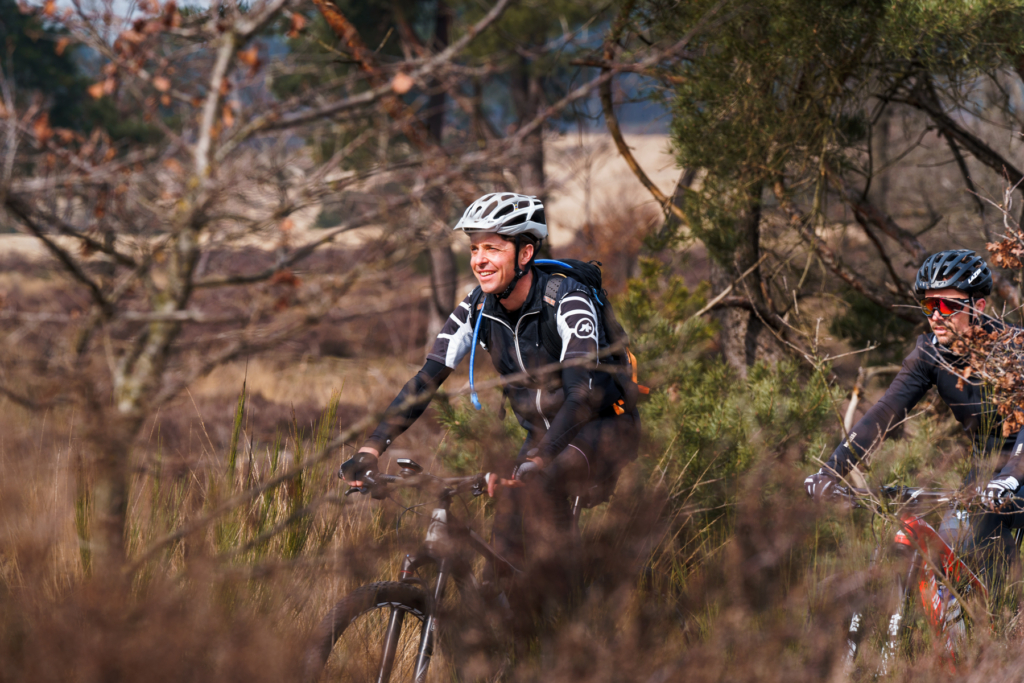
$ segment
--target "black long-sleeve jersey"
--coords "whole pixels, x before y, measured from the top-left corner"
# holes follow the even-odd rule
[[[903,362],[901,369],[883,396],[853,427],[847,439],[836,448],[826,466],[841,474],[845,474],[907,417],[909,412],[933,385],[977,448],[990,452],[1001,450],[1009,457],[999,472],[1024,481],[1024,431],[1002,438],[1002,420],[992,404],[983,401],[980,382],[966,380],[957,388],[967,361],[939,343],[933,333],[919,335],[914,349]],[[987,317],[982,320],[984,329],[992,330],[1002,326],[1000,322]]]
[[[474,300],[483,303],[476,315],[483,316],[478,343],[488,352],[496,369],[504,379],[504,392],[518,421],[530,433],[525,448],[537,448],[539,457],[549,461],[565,449],[585,424],[599,417],[615,416],[612,405],[621,398],[621,393],[610,374],[580,366],[567,366],[553,372],[539,369],[573,358],[590,358],[599,364],[598,350],[607,346],[593,297],[586,287],[570,278],[564,278],[556,294],[555,314],[556,328],[562,343],[559,357],[551,357],[541,340],[543,299],[549,275],[533,268],[533,281],[527,300],[518,311],[509,312],[491,296],[481,297],[476,289],[465,298],[451,315],[438,335],[423,367],[403,388],[366,444],[381,452],[422,414],[439,387],[471,350],[475,317],[470,310]],[[410,403],[410,396],[420,399]]]

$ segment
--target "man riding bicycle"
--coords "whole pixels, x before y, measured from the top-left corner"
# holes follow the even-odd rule
[[[423,413],[437,390],[477,342],[489,353],[517,419],[528,433],[517,459],[504,472],[488,474],[488,493],[493,496],[501,484],[511,485],[510,495],[502,496],[494,522],[495,548],[509,560],[523,558],[523,509],[543,507],[543,516],[558,529],[567,529],[571,516],[568,494],[614,481],[623,465],[636,458],[641,424],[635,406],[621,407],[624,394],[610,373],[601,370],[601,351],[608,346],[598,312],[598,303],[590,289],[570,277],[562,278],[552,298],[548,275],[533,264],[537,250],[548,234],[542,202],[537,198],[508,192],[484,195],[467,208],[453,230],[468,233],[471,243],[471,268],[479,284],[455,309],[438,335],[422,369],[400,391],[377,428],[356,455],[342,465],[339,475],[358,487],[373,479],[382,452]],[[559,355],[552,355],[541,339],[545,305],[553,308],[560,345]],[[474,338],[474,322],[481,316],[478,339]],[[526,503],[531,491],[541,492]],[[531,486],[517,488],[532,479]]]
[[[914,290],[932,332],[920,335],[913,350],[885,394],[858,422],[820,470],[804,479],[807,494],[817,499],[829,497],[840,477],[845,477],[887,434],[907,417],[909,412],[933,385],[971,439],[975,452],[986,454],[1000,453],[998,464],[982,494],[991,511],[973,517],[973,533],[960,535],[956,520],[945,520],[939,532],[951,537],[944,539],[963,553],[991,549],[1011,557],[1015,548],[1011,529],[1024,526],[1024,515],[1013,503],[1024,480],[1024,430],[1003,439],[1001,420],[992,405],[983,400],[981,384],[964,378],[967,359],[951,350],[954,341],[962,339],[970,326],[977,325],[988,331],[1006,328],[1003,323],[985,315],[986,299],[992,288],[992,274],[984,260],[970,250],[947,250],[929,256],[917,273]],[[991,569],[991,553],[987,553],[986,565]],[[972,471],[967,481],[979,475]]]

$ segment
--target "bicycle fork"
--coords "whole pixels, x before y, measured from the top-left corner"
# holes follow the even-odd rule
[[[898,653],[904,627],[904,618],[909,601],[920,553],[915,549],[912,554],[906,577],[899,583],[897,602],[887,624],[886,642],[883,648],[879,673],[884,676],[889,672]],[[844,664],[844,679],[851,672],[860,642],[863,636],[863,615],[856,611],[851,618],[847,638],[848,647]],[[878,560],[877,553],[871,564]]]
[[[416,683],[424,683],[432,654],[435,640],[437,607],[442,601],[446,585],[450,575],[450,560],[442,559],[439,564],[437,581],[431,609],[423,625],[417,656],[415,679]]]

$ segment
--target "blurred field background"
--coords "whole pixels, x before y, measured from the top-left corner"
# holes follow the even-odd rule
[[[422,536],[426,517],[410,496],[382,502],[346,493],[335,474],[422,359],[442,320],[472,284],[465,245],[448,237],[465,204],[484,192],[510,190],[543,196],[552,230],[550,256],[598,260],[652,396],[641,407],[645,429],[640,459],[624,471],[612,500],[582,515],[585,587],[515,644],[485,619],[451,618],[429,680],[568,681],[872,680],[877,657],[869,643],[856,669],[844,670],[846,620],[856,608],[880,634],[891,594],[891,567],[869,561],[896,529],[890,517],[811,504],[800,485],[879,395],[923,325],[907,284],[929,251],[1020,238],[1022,6],[1010,0],[962,3],[710,2],[441,2],[433,1],[271,2],[189,7],[168,3],[0,4],[9,57],[3,65],[0,272],[0,681],[299,680],[308,634],[334,602],[364,583],[395,578],[402,555]],[[466,474],[512,456],[522,435],[493,386],[481,392],[482,412],[469,406],[463,366],[424,417],[390,448],[383,463],[410,456],[434,474]],[[1019,569],[987,604],[970,605],[977,623],[957,665],[944,661],[919,612],[893,680],[1019,680],[1023,669]],[[949,410],[932,395],[872,458],[869,482],[955,487],[971,462]],[[999,269],[992,310],[1016,322],[1021,299],[1018,272]],[[480,497],[455,506],[486,536],[493,503]],[[477,381],[494,380],[489,362],[480,358]]]

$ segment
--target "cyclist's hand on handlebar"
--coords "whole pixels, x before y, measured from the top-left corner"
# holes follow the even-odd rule
[[[503,478],[494,473],[486,473],[487,489],[487,493],[489,497],[494,498],[499,487],[518,487],[523,485],[523,482],[515,479],[509,479]]]
[[[338,473],[338,477],[344,479],[353,487],[359,489],[369,487],[374,498],[384,497],[378,493],[383,487],[378,485],[374,486],[373,475],[377,474],[378,456],[369,449],[362,449],[354,456],[342,464]]]
[[[990,507],[994,509],[1000,508],[1011,499],[1015,497],[1015,494],[1020,485],[1017,479],[1011,475],[1002,475],[994,478],[988,483],[982,496],[985,503]]]
[[[817,501],[830,498],[836,493],[837,480],[833,474],[827,473],[822,469],[804,479],[804,484],[807,495]]]

